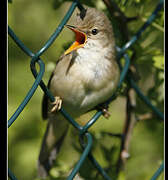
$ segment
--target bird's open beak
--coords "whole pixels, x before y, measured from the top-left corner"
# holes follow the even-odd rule
[[[67,54],[71,52],[84,46],[85,43],[87,39],[87,37],[86,33],[83,32],[77,28],[73,26],[69,25],[64,25],[75,33],[75,39],[76,39],[74,43],[66,50],[64,54],[66,55]]]

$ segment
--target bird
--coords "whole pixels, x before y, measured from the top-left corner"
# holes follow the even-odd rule
[[[103,114],[106,118],[109,117],[108,108],[103,105],[114,93],[117,88],[120,76],[120,70],[116,58],[115,39],[112,24],[104,12],[91,7],[86,6],[83,10],[76,14],[75,20],[73,25],[64,25],[75,33],[75,40],[72,44],[60,57],[56,62],[55,68],[50,77],[48,84],[49,89],[55,98],[55,102],[51,102],[48,98],[46,94],[44,94],[42,104],[42,115],[43,119],[48,119],[47,127],[44,135],[38,160],[38,176],[44,178],[48,176],[50,170],[53,166],[67,132],[70,124],[62,115],[59,110],[63,107],[70,116],[75,119],[88,112],[94,109],[100,108],[104,112]]]

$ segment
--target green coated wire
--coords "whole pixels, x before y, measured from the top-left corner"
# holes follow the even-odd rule
[[[45,69],[44,63],[42,61],[38,61],[38,62],[40,66],[40,71],[35,81],[32,86],[32,87],[28,92],[25,98],[19,106],[15,112],[8,121],[8,129],[16,119],[21,112],[22,112],[24,108],[27,104],[35,92],[41,80],[44,73]]]
[[[89,153],[88,157],[91,161],[94,167],[99,171],[103,178],[105,178],[105,180],[112,180],[105,171],[99,164],[95,159],[91,153]]]
[[[8,169],[8,175],[11,180],[17,180],[16,176],[14,175],[10,169],[9,167]]]
[[[160,119],[164,120],[164,114],[161,112],[153,105],[152,104],[149,99],[145,96],[143,94],[140,90],[138,86],[136,84],[133,79],[130,78],[130,80],[129,78],[130,84],[134,90],[135,90],[138,95],[143,101],[144,103],[145,101],[145,104],[149,106],[153,111]]]
[[[87,138],[88,143],[87,143],[86,147],[85,147],[83,152],[81,156],[79,161],[78,161],[70,175],[68,176],[67,180],[73,180],[73,179],[79,170],[81,166],[85,160],[89,153],[91,149],[91,147],[93,143],[92,137],[90,133],[86,133],[85,135]]]
[[[60,111],[65,118],[77,129],[80,131],[82,128],[70,115],[66,112],[64,108],[61,107]]]
[[[91,119],[85,126],[84,125],[80,132],[80,135],[82,135],[93,125],[102,114],[102,111],[98,111]]]
[[[122,83],[124,80],[127,74],[130,64],[130,59],[127,54],[124,54],[125,64],[125,65],[122,72],[121,71],[120,79],[118,84],[118,88],[120,88]]]
[[[27,54],[28,56],[32,57],[35,55],[22,43],[23,42],[19,40],[19,39],[10,27],[9,25],[8,27],[8,33],[10,36],[14,41],[23,51],[23,52]]]
[[[164,0],[160,0],[158,4],[153,12],[146,22],[144,24],[139,30],[131,39],[131,40],[126,43],[121,49],[121,50],[118,55],[118,58],[120,58],[128,48],[129,48],[137,41],[140,36],[141,36],[142,32],[144,32],[147,27],[149,27],[149,26],[156,17],[157,13],[162,9],[164,4]]]
[[[65,24],[67,23],[75,9],[77,5],[77,1],[74,1],[67,12],[60,24],[58,26],[56,30],[51,36],[45,44],[36,54],[33,58],[33,61],[37,59],[40,56],[51,46],[55,39],[56,39],[63,29]]]
[[[126,77],[127,73],[129,69],[130,63],[130,59],[129,57],[125,52],[124,55],[123,54],[125,61],[124,67],[122,67],[119,61],[119,59],[117,59],[118,61],[119,66],[121,70],[120,79],[115,93],[106,101],[106,105],[107,105],[111,102],[117,97],[117,93],[121,87],[122,84]],[[118,47],[116,47],[116,48],[119,53],[121,49]]]
[[[104,170],[99,164],[93,156],[91,152],[91,150],[88,155],[89,160],[90,160],[93,165],[100,173],[105,180],[112,180]],[[86,146],[82,141],[82,137],[86,134],[80,136],[80,143],[83,149],[85,150],[85,146]],[[86,135],[88,133],[87,131]]]
[[[150,180],[155,180],[160,176],[164,169],[164,161],[157,170]]]

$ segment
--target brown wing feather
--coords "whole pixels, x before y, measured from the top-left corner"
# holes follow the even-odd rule
[[[73,64],[74,63],[73,58],[73,54],[76,56],[75,53],[69,53],[71,54],[64,55],[64,54],[57,60],[56,65],[57,65],[63,58],[65,62],[66,60],[68,64],[69,62],[69,65],[68,65],[66,73],[68,73],[69,70]],[[42,116],[44,120],[48,118],[48,97],[45,93],[42,100]],[[53,71],[50,77],[47,87],[50,88],[50,84],[53,76],[54,76],[54,71]]]
[[[44,120],[48,118],[48,97],[45,93],[43,96],[42,103],[42,117]],[[54,74],[53,71],[52,73],[49,80],[47,87],[49,88],[50,87],[50,83],[52,78]]]

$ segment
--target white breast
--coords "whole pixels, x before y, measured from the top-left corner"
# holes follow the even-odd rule
[[[108,70],[111,66],[111,62],[106,58],[109,53],[109,51],[111,51],[110,47],[103,48],[100,43],[99,44],[96,40],[92,40],[90,39],[83,48],[78,49],[77,51],[77,55],[75,61],[75,62],[81,66],[81,73],[84,73],[87,78],[90,79],[91,83],[96,85],[96,83],[101,83],[98,81],[102,80],[108,76]]]

